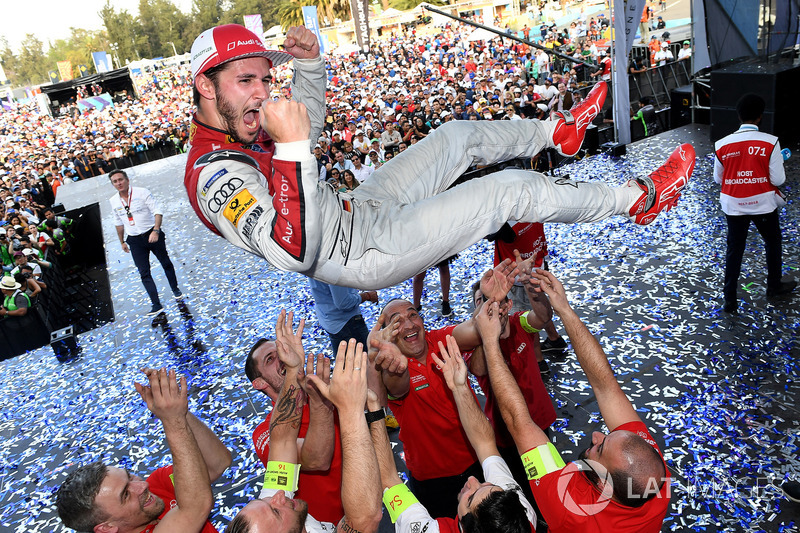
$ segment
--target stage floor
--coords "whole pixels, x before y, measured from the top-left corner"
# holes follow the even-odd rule
[[[631,145],[623,159],[599,155],[573,164],[567,170],[574,179],[621,183],[631,174],[649,174],[679,142],[693,142],[699,158],[695,174],[677,208],[648,227],[639,227],[619,217],[595,224],[547,226],[552,271],[564,282],[574,307],[603,345],[623,387],[661,444],[673,478],[671,507],[662,531],[796,531],[800,506],[787,500],[771,483],[800,477],[798,411],[798,328],[800,324],[798,297],[766,301],[763,241],[753,235],[743,267],[741,316],[732,317],[720,312],[726,226],[712,178],[713,157],[707,126],[692,125]],[[83,353],[74,361],[60,364],[48,347],[2,363],[0,482],[0,532],[66,532],[56,516],[53,495],[69,467],[101,458],[145,474],[169,461],[159,423],[148,412],[132,388],[142,366],[172,366],[191,377],[191,410],[212,427],[234,453],[234,464],[215,487],[217,499],[212,521],[222,531],[237,508],[256,495],[264,472],[254,453],[250,434],[268,410],[262,395],[251,391],[242,368],[248,347],[259,337],[272,335],[276,315],[283,306],[308,319],[306,349],[330,353],[328,339],[317,324],[307,283],[302,276],[276,271],[260,259],[238,250],[202,227],[192,212],[182,185],[184,155],[131,169],[132,184],[149,188],[164,205],[167,245],[187,300],[182,307],[172,301],[160,265],[152,268],[166,308],[165,319],[154,321],[140,316],[150,307],[130,257],[119,248],[106,200],[115,192],[105,178],[77,183],[58,196],[68,209],[98,200],[102,207],[115,321],[78,337]],[[596,402],[571,350],[564,358],[549,361],[554,375],[549,387],[558,407],[553,441],[568,461],[589,444],[591,431],[601,426]],[[435,269],[427,275],[424,316],[429,330],[469,317],[468,287],[491,263],[491,246],[483,240],[460,255],[452,267],[451,301],[457,314],[451,320],[439,317],[439,279]],[[787,162],[787,208],[782,211],[785,273],[798,276],[798,193],[800,158]],[[410,281],[380,292],[381,301],[412,295]],[[374,324],[379,306],[363,305],[367,324]]]

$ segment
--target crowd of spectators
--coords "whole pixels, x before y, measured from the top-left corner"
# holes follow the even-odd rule
[[[499,19],[493,21],[498,27],[575,59],[570,61],[509,39],[470,40],[474,27],[454,22],[438,29],[422,26],[373,41],[369,54],[329,55],[328,60],[327,124],[315,147],[321,179],[326,179],[345,192],[359,186],[380,165],[446,122],[454,120],[496,120],[545,119],[580,102],[586,89],[598,79],[609,80],[611,63],[607,55],[610,20],[602,11],[588,17],[583,8],[574,12],[574,19],[559,29],[544,9],[531,9],[515,23],[515,30]],[[0,226],[5,232],[0,260],[6,273],[15,266],[14,255],[27,240],[37,250],[43,239],[62,254],[68,247],[64,228],[45,218],[46,209],[54,204],[58,187],[105,174],[127,157],[130,164],[144,163],[147,150],[168,146],[176,153],[184,151],[189,141],[189,125],[192,115],[190,74],[185,64],[134,75],[139,98],[125,92],[116,95],[113,106],[80,110],[74,101],[61,106],[53,116],[41,113],[33,104],[13,106],[0,114]],[[666,40],[651,36],[649,65],[632,61],[632,73],[673,59]],[[276,68],[274,90],[288,96],[290,68]],[[692,54],[688,40],[679,54],[679,60]],[[648,30],[657,30],[664,20],[660,17]],[[87,88],[93,95],[101,88]]]

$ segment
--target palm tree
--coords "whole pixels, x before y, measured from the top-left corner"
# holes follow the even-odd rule
[[[280,19],[281,26],[285,29],[294,26],[303,25],[304,21],[302,10],[302,8],[305,3],[297,0],[285,0],[280,3],[278,10],[278,15]]]

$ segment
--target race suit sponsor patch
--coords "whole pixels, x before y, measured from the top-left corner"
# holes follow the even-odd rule
[[[244,189],[235,195],[225,208],[222,215],[237,227],[242,215],[253,206],[256,202],[255,198],[250,193],[248,189]]]

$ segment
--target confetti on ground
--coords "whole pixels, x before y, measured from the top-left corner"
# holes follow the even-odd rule
[[[800,442],[798,344],[798,298],[766,301],[763,243],[752,231],[742,272],[740,317],[729,317],[720,310],[726,227],[711,175],[713,163],[706,127],[689,126],[631,146],[626,157],[595,156],[562,169],[574,179],[621,182],[629,176],[648,174],[679,142],[693,141],[699,157],[695,174],[676,209],[643,228],[618,217],[592,225],[547,225],[551,270],[564,282],[573,305],[603,347],[625,391],[660,442],[673,477],[672,504],[662,531],[796,531],[800,507],[784,498],[775,486],[785,479],[800,479]],[[167,244],[187,298],[185,306],[169,301],[165,318],[155,322],[140,316],[149,306],[129,256],[119,251],[104,202],[113,190],[100,192],[116,321],[79,336],[82,355],[71,363],[58,363],[49,347],[3,362],[0,431],[0,532],[63,532],[52,501],[55,490],[72,466],[100,459],[146,473],[170,461],[160,426],[134,393],[132,385],[142,366],[172,366],[189,376],[192,411],[210,426],[234,453],[234,464],[215,486],[216,504],[212,520],[219,529],[254,495],[263,471],[252,447],[251,432],[268,410],[266,398],[252,390],[243,373],[243,358],[256,338],[273,335],[275,315],[284,306],[307,318],[306,349],[330,354],[329,340],[316,321],[308,286],[301,275],[276,271],[260,259],[236,249],[201,227],[191,212],[181,184],[183,160],[181,156],[133,169],[132,183],[150,188],[164,203]],[[559,417],[552,429],[556,445],[569,460],[588,444],[592,431],[603,428],[596,400],[570,349],[563,358],[550,358],[552,393]],[[423,299],[425,323],[433,329],[470,317],[469,286],[491,263],[491,246],[483,240],[463,253],[451,266],[453,318],[441,318],[439,276],[435,268],[428,274]],[[783,211],[785,272],[796,272],[799,248],[797,198],[800,163],[793,159],[787,163],[789,205]],[[381,302],[412,295],[410,281],[380,292]],[[381,308],[374,304],[363,306],[366,322],[373,325]],[[168,287],[159,266],[152,269],[163,297]]]

